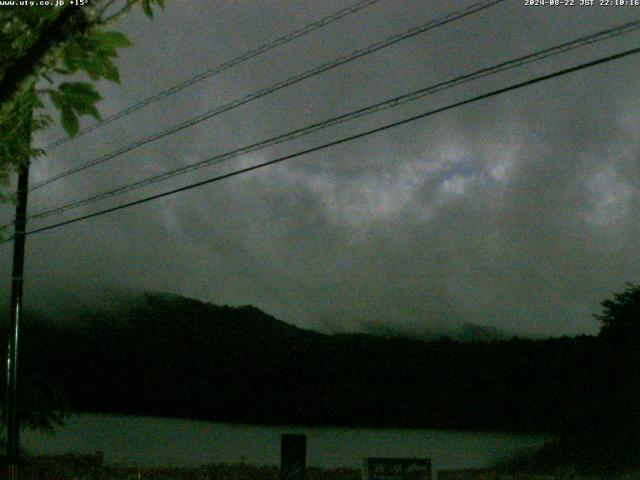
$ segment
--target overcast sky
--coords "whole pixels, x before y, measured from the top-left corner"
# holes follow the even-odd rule
[[[485,100],[369,137],[146,204],[28,237],[25,294],[27,305],[43,307],[52,302],[90,300],[101,288],[112,287],[167,291],[219,304],[253,304],[281,319],[303,327],[327,330],[358,330],[373,322],[409,330],[440,329],[471,322],[531,335],[595,334],[600,301],[625,287],[625,282],[640,282],[640,82],[640,64],[637,55]],[[640,17],[640,7],[527,7],[524,0],[509,0],[492,8],[402,42],[33,192],[29,200],[32,213],[239,147],[450,78]],[[100,82],[100,110],[105,116],[354,2],[333,0],[171,0],[151,21],[136,11],[117,26],[136,44],[119,55],[122,86]],[[154,132],[424,22],[470,5],[472,1],[381,0],[378,4],[205,81],[53,151],[32,164],[32,183]],[[640,34],[634,33],[430,96],[422,100],[96,204],[30,224],[34,228],[271,159],[560,69],[636,46]],[[0,246],[0,276],[5,296],[9,297],[11,248]],[[63,135],[57,125],[36,137],[41,146]],[[11,220],[11,207],[0,209],[2,220]]]

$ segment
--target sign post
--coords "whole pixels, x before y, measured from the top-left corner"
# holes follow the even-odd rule
[[[280,480],[304,480],[306,464],[306,435],[302,434],[283,434],[281,437],[281,471]]]

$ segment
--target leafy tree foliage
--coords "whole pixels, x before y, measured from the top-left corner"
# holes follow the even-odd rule
[[[118,68],[114,62],[118,49],[130,46],[131,42],[121,33],[109,30],[109,26],[139,3],[147,16],[153,16],[152,4],[156,4],[164,9],[164,0],[92,0],[88,6],[80,7],[69,4],[60,8],[35,6],[0,6],[0,198],[8,198],[1,189],[8,184],[11,171],[19,168],[31,159],[44,153],[31,147],[31,134],[48,126],[53,119],[42,112],[47,98],[59,112],[61,125],[69,135],[75,135],[79,129],[79,116],[88,115],[100,119],[96,104],[101,98],[93,83],[67,79],[78,73],[85,73],[92,82],[102,79],[120,82]],[[62,422],[65,403],[48,377],[27,372],[18,384],[21,390],[19,412],[22,426],[49,429]],[[46,344],[40,346],[45,352],[51,345]]]
[[[594,317],[601,323],[601,329],[590,367],[586,364],[581,368],[591,368],[595,374],[583,387],[583,394],[588,401],[580,408],[576,410],[569,429],[562,432],[557,441],[540,454],[545,462],[552,463],[552,458],[582,466],[612,470],[636,469],[640,467],[640,364],[640,285],[629,283],[626,289],[601,302],[602,312]]]
[[[64,423],[69,404],[67,396],[55,380],[45,372],[38,369],[22,368],[18,387],[18,413],[22,427],[50,431]],[[36,349],[42,353],[50,347],[49,342],[56,340],[47,336],[48,331],[42,316],[30,311],[29,318],[30,326],[26,332],[27,344],[29,348]],[[0,380],[0,400],[6,399],[6,390],[5,373],[3,368],[2,382]],[[4,425],[6,421],[4,409],[5,405],[4,401],[0,401],[0,424]],[[7,325],[2,325],[0,329],[0,338],[4,339],[8,338]],[[6,358],[6,344],[4,340],[0,345],[0,358]],[[8,311],[0,310],[0,318],[8,318]]]
[[[148,17],[153,15],[152,5],[156,4],[164,9],[165,0],[93,0],[84,8],[69,4],[61,8],[33,6],[0,7],[0,185],[7,184],[12,169],[43,153],[31,147],[28,141],[16,141],[19,137],[28,139],[29,133],[46,127],[53,120],[41,111],[47,97],[59,112],[61,125],[69,135],[75,135],[79,129],[79,116],[87,115],[100,119],[96,104],[102,98],[91,82],[65,81],[65,77],[83,72],[93,81],[103,79],[120,82],[118,68],[114,62],[118,49],[130,46],[131,42],[120,32],[108,30],[109,26],[139,3]],[[40,88],[44,80],[45,88]]]
[[[614,294],[612,299],[604,300],[601,304],[603,308],[603,313],[595,316],[601,323],[601,336],[608,337],[624,338],[628,340],[638,340],[640,337],[640,285],[636,285],[629,283],[624,291],[619,293]]]

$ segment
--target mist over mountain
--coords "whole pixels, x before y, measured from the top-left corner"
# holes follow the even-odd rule
[[[515,336],[524,337],[524,335],[518,335],[490,326],[481,325],[469,322],[463,324],[452,328],[439,330],[432,328],[421,329],[408,327],[404,328],[396,325],[390,325],[377,322],[371,322],[366,324],[362,327],[363,332],[378,336],[412,338],[418,340],[428,341],[446,338],[464,343],[487,342],[498,340],[506,340]]]
[[[100,312],[117,311],[144,303],[148,295],[170,299],[179,299],[181,295],[159,291],[149,291],[99,284],[87,285],[82,289],[62,292],[54,290],[36,298],[29,298],[30,310],[53,322],[72,323],[86,317],[88,312]],[[384,337],[398,337],[426,341],[448,338],[465,343],[510,339],[514,336],[525,338],[532,336],[525,333],[500,329],[496,327],[469,322],[455,324],[450,326],[435,327],[426,322],[424,326],[398,324],[390,321],[356,320],[348,322],[351,326],[347,329],[341,324],[342,318],[337,321],[327,321],[322,323],[319,332],[327,334],[346,334],[361,333]],[[8,304],[6,300],[0,303],[0,314],[8,310]],[[120,322],[125,317],[118,315],[112,321]],[[212,305],[208,302],[201,302]]]

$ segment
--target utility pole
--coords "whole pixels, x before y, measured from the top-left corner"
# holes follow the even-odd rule
[[[21,128],[22,139],[16,139],[18,142],[22,140],[27,142],[24,149],[19,149],[26,157],[21,159],[18,178],[14,232],[14,240],[11,296],[7,356],[7,381],[6,404],[7,426],[7,479],[12,480],[18,480],[19,446],[19,429],[17,383],[18,375],[19,334],[23,316],[23,281],[27,203],[29,164],[28,153],[30,149],[32,118],[32,108],[28,108],[23,123],[24,128]]]

